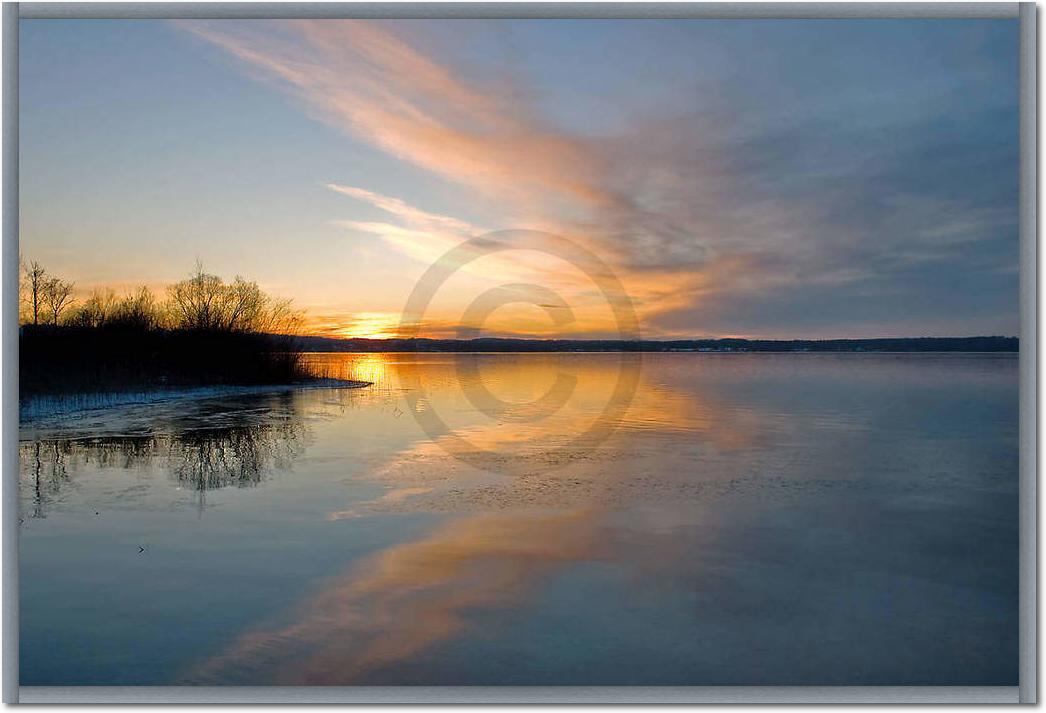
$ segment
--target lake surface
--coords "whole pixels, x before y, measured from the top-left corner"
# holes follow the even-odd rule
[[[21,684],[975,684],[1016,685],[1018,652],[1018,380],[1016,355],[762,354],[359,354],[309,355],[319,373],[373,381],[367,389],[320,389],[118,408],[23,429],[21,446],[20,603]]]

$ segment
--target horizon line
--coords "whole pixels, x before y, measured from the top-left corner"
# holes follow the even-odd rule
[[[785,342],[875,341],[926,340],[1019,339],[1019,335],[995,335],[936,336],[843,337],[758,337],[712,336],[657,338],[658,337],[632,339],[616,337],[516,337],[494,336],[472,337],[424,337],[420,336],[404,337],[395,336],[385,337],[348,337],[317,334],[293,335],[302,338],[327,339],[337,341],[365,341],[380,342],[403,341],[455,341],[459,342],[500,341],[553,342],[559,341],[580,342],[655,342],[660,343],[714,341]]]

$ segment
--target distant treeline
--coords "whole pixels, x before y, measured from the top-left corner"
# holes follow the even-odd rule
[[[663,352],[693,351],[724,352],[1017,352],[1019,344],[1016,337],[982,336],[978,337],[939,338],[934,337],[868,339],[796,340],[707,339],[658,341],[588,340],[481,338],[466,340],[444,339],[342,339],[322,337],[301,337],[299,346],[303,351],[358,352],[605,352],[612,351]]]
[[[281,383],[307,378],[294,335],[302,318],[287,301],[276,300],[263,292],[256,283],[238,277],[230,284],[204,270],[199,264],[189,277],[168,287],[160,299],[146,286],[121,296],[111,289],[95,290],[79,303],[73,297],[73,284],[51,275],[34,261],[24,266],[21,287],[21,324],[19,341],[20,395],[122,391],[205,385]]]

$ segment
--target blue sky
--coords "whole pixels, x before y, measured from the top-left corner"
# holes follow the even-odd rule
[[[1011,20],[707,21],[409,21],[359,22],[27,20],[20,23],[21,252],[77,282],[80,295],[97,285],[162,287],[188,272],[197,258],[226,278],[240,273],[307,309],[313,332],[387,336],[416,280],[442,251],[485,230],[530,227],[565,236],[600,253],[635,300],[644,335],[867,336],[1017,334],[1018,24]],[[584,277],[549,256],[535,260],[486,259],[449,287],[431,314],[431,333],[451,331],[471,297],[504,281],[548,283],[577,310],[571,336],[601,336],[613,330]],[[526,305],[500,311],[486,327],[493,333],[547,334],[553,324]]]

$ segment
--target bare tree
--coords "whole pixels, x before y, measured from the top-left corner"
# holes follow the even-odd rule
[[[130,327],[142,329],[151,329],[160,325],[162,316],[156,302],[155,296],[147,286],[143,285],[134,292],[122,298],[114,307],[109,322],[125,327]]]
[[[249,282],[237,275],[234,282],[226,287],[224,291],[221,307],[222,326],[229,331],[257,331],[257,327],[265,311],[269,298],[263,293],[255,282]]]
[[[244,333],[294,334],[299,330],[304,314],[294,308],[289,300],[279,300],[265,293],[256,282],[237,276],[233,282],[227,284],[218,276],[206,272],[198,261],[194,271],[188,278],[167,287],[168,300],[160,304],[147,285],[119,298],[113,288],[96,288],[64,322],[72,325],[92,328],[107,325],[144,329],[165,328]],[[24,265],[23,296],[27,320],[57,324],[73,304],[73,283],[48,275],[37,262]]]
[[[62,312],[72,304],[72,291],[75,284],[56,278],[50,278],[45,281],[42,287],[42,302],[49,308],[52,318],[52,323],[57,326]]]
[[[228,285],[218,276],[206,273],[198,262],[195,271],[189,278],[168,287],[168,312],[171,316],[173,326],[177,328],[251,333],[268,332],[287,333],[296,328],[301,314],[292,309],[289,301],[276,300],[263,292],[257,283],[238,276]]]
[[[116,292],[111,288],[106,287],[93,290],[91,294],[73,315],[70,321],[77,326],[84,327],[100,327],[105,325],[111,318],[117,303]]]
[[[272,300],[267,311],[265,324],[260,331],[265,331],[273,334],[288,335],[294,335],[299,333],[304,319],[304,312],[299,309],[294,309],[291,299],[282,299],[280,300]]]
[[[27,303],[28,312],[31,316],[33,325],[39,324],[39,316],[40,308],[44,303],[44,289],[48,279],[44,268],[36,260],[27,264],[23,263],[25,299]]]
[[[220,308],[226,289],[220,277],[204,272],[202,264],[197,260],[195,272],[187,279],[168,287],[170,310],[177,326],[187,329],[212,330],[222,327],[221,312]]]

